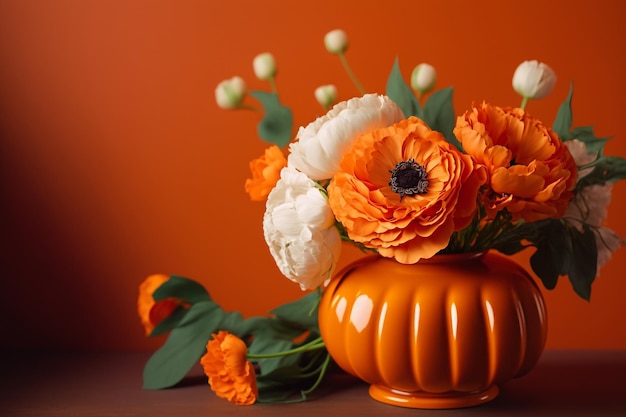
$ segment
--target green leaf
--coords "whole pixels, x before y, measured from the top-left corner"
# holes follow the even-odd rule
[[[463,151],[462,146],[453,133],[456,117],[453,106],[453,88],[450,87],[433,92],[424,105],[424,121],[428,124],[431,129],[441,132],[449,143],[453,144],[458,150]]]
[[[396,58],[390,74],[387,81],[386,90],[386,95],[399,106],[403,112],[405,117],[415,116],[423,119],[423,111],[414,93],[404,80],[400,71],[398,58]]]
[[[585,126],[583,127],[578,127],[573,129],[571,133],[571,138],[584,142],[586,146],[588,153],[602,155],[604,148],[605,144],[612,138],[608,137],[604,138],[599,138],[595,136],[592,126]]]
[[[592,171],[587,175],[579,179],[579,180],[576,186],[578,190],[591,185],[602,185],[608,182],[614,182],[620,180],[626,179],[626,159],[618,156],[602,156],[594,163]]]
[[[204,301],[193,304],[179,325],[173,329],[163,346],[152,355],[144,367],[143,380],[143,388],[148,389],[160,389],[170,387],[178,383],[205,352],[207,342],[214,329],[207,325],[211,315],[211,311],[215,309],[215,303]]]
[[[544,233],[541,234],[541,240],[537,242],[533,242],[536,246],[536,252],[530,257],[530,263],[532,268],[547,289],[554,289],[558,280],[559,276],[565,272],[569,257],[568,252],[568,248],[570,247],[569,238],[565,225],[558,220],[551,219],[551,221],[546,223]]]
[[[257,126],[257,131],[260,138],[267,142],[275,144],[281,148],[285,146],[291,141],[292,137],[293,118],[291,109],[281,104],[277,94],[263,91],[250,91],[250,95],[257,99],[262,104],[265,113],[263,118]]]
[[[591,292],[591,285],[596,276],[597,270],[597,247],[594,233],[588,225],[583,222],[583,232],[581,233],[575,229],[572,232],[573,252],[572,261],[568,276],[574,290],[580,297],[588,301],[590,300]]]
[[[259,390],[259,402],[267,403],[284,402],[299,402],[306,398],[305,390],[309,391],[316,380],[321,377],[326,367],[324,363],[329,355],[325,349],[299,354],[293,359],[267,374],[257,376],[257,383]]]
[[[320,300],[320,294],[316,292],[312,292],[297,300],[283,305],[269,312],[278,318],[289,323],[293,323],[298,325],[303,328],[313,330],[319,332],[318,323],[318,312],[317,308]]]
[[[517,253],[527,248],[529,246],[523,244],[519,241],[505,241],[494,246],[494,250],[495,249],[504,254],[509,256]]]
[[[286,339],[283,337],[276,337],[275,333],[266,331],[255,332],[254,338],[249,348],[249,354],[264,354],[275,353],[292,349],[294,345],[291,339]],[[293,355],[274,357],[276,358],[266,358],[257,360],[260,368],[260,375],[265,375],[287,365],[293,365],[299,358],[302,354],[293,354]]]
[[[152,331],[149,336],[151,337],[159,335],[167,332],[178,326],[178,325],[184,317],[189,309],[182,306],[178,306],[171,314],[156,325]]]
[[[573,117],[572,108],[571,104],[573,95],[573,82],[571,82],[569,92],[567,97],[565,100],[560,106],[552,126],[552,130],[563,140],[573,139],[570,132],[573,121]]]
[[[168,280],[159,286],[159,287],[153,294],[154,301],[159,301],[171,297],[181,299],[193,304],[197,302],[212,300],[204,287],[195,281],[187,278],[176,276],[170,276]]]

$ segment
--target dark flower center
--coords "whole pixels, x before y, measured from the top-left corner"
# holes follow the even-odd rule
[[[429,183],[427,179],[427,172],[423,166],[415,162],[413,158],[397,163],[393,170],[390,171],[391,175],[389,184],[391,187],[392,191],[400,195],[401,201],[404,196],[412,196],[416,194],[426,194]]]

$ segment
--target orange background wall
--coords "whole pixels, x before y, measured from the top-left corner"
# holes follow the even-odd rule
[[[176,274],[198,279],[226,309],[257,315],[301,295],[299,288],[280,276],[263,241],[261,222],[264,205],[250,202],[243,190],[249,160],[261,154],[266,145],[255,136],[258,113],[221,111],[214,103],[213,88],[221,80],[238,74],[254,89],[268,87],[254,78],[250,61],[259,52],[272,51],[279,65],[278,87],[283,102],[294,108],[296,126],[306,124],[321,112],[311,93],[319,84],[336,83],[342,100],[357,94],[335,57],[324,51],[323,36],[330,29],[344,28],[351,42],[347,58],[369,92],[384,92],[386,77],[397,55],[407,78],[414,65],[426,61],[437,67],[440,87],[455,85],[454,107],[460,114],[476,99],[500,105],[517,105],[520,99],[511,88],[512,73],[521,60],[538,59],[551,65],[560,78],[553,94],[543,101],[529,103],[530,112],[551,124],[558,105],[565,97],[571,80],[576,82],[574,109],[575,125],[594,124],[599,136],[615,135],[607,152],[626,156],[626,134],[623,128],[626,92],[625,7],[620,0],[572,1],[390,1],[381,2],[322,0],[297,2],[156,0],[0,0],[1,252],[0,348],[155,349],[163,340],[146,340],[134,310],[138,283],[150,273]],[[546,296],[549,313],[549,348],[626,348],[626,278],[626,249],[621,249],[594,284],[591,304],[578,299],[565,279]],[[626,183],[615,187],[609,225],[625,236]],[[354,250],[346,250],[342,264],[358,256]]]

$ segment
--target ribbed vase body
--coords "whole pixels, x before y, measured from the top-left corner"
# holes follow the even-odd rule
[[[511,259],[495,253],[459,255],[439,255],[430,260],[412,265],[405,265],[377,256],[367,257],[348,266],[333,280],[323,295],[319,310],[320,329],[331,356],[343,370],[371,384],[370,395],[376,400],[395,405],[418,408],[455,408],[477,405],[493,399],[498,393],[497,385],[528,372],[537,362],[544,348],[547,332],[545,304],[540,291],[528,273]]]

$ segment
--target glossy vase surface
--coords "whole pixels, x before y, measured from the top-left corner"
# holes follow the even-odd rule
[[[342,369],[370,384],[369,395],[378,401],[404,407],[437,409],[474,406],[490,401],[498,395],[498,385],[527,372],[536,364],[544,348],[547,332],[545,303],[540,290],[526,271],[513,260],[494,252],[438,256],[411,266],[374,255],[358,260],[342,270],[324,292],[319,309],[319,323],[322,336],[332,357]]]

